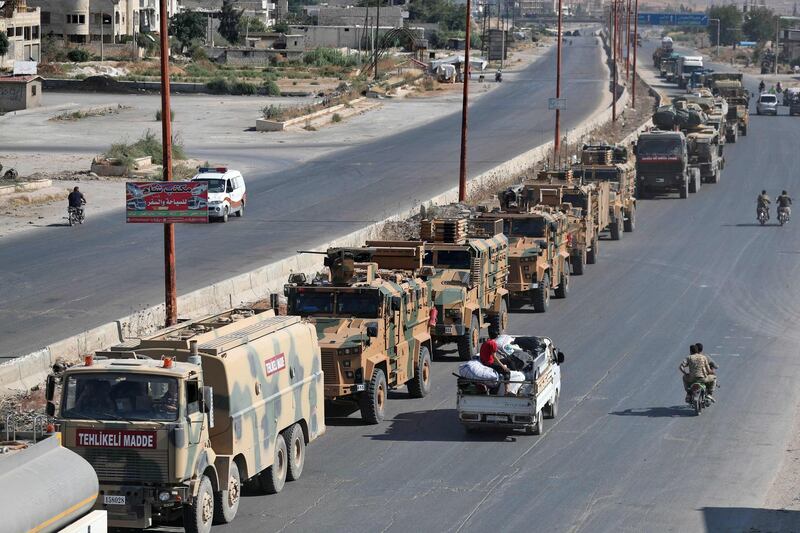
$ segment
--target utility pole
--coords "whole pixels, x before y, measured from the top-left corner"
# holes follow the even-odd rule
[[[717,58],[719,57],[720,49],[720,19],[716,18],[710,18],[707,20],[716,22],[717,26],[716,39],[716,54]]]
[[[626,53],[625,57],[626,69],[626,79],[629,79],[630,75],[630,46],[631,16],[631,0],[627,0],[626,13],[626,18],[625,16],[626,24]]]
[[[167,4],[166,0],[161,0],[159,4],[160,10],[160,48],[162,134],[163,181],[172,181],[172,143],[169,65],[168,24]],[[171,326],[177,323],[177,302],[175,260],[175,240],[173,223],[164,223],[165,291],[165,326]]]
[[[636,75],[637,59],[638,37],[638,0],[635,0],[634,23],[634,36],[633,67],[633,76],[631,85],[632,89],[632,106],[635,107],[636,99]]]
[[[381,0],[376,0],[376,20],[375,43],[375,47],[374,54],[375,52],[374,63],[374,80],[378,80],[378,66],[379,42],[379,28],[380,6]]]
[[[101,61],[104,61],[104,14],[101,8],[100,17],[100,33],[101,39],[100,43]]]
[[[462,114],[461,133],[460,160],[459,185],[459,202],[466,202],[467,177],[467,164],[466,160],[467,154],[467,136],[468,114],[468,93],[469,71],[470,36],[471,16],[471,0],[466,0],[466,21],[464,65],[463,76]]]
[[[612,122],[616,122],[617,118],[617,110],[616,106],[617,96],[617,58],[618,24],[618,0],[612,0],[613,18],[613,37],[612,41],[613,45],[612,60]]]
[[[775,42],[774,65],[774,74],[777,75],[778,73],[779,43],[780,35],[779,36],[780,28],[780,22],[781,18],[779,15],[776,19],[776,37]]]
[[[555,117],[554,140],[554,163],[557,161],[560,147],[560,108],[561,86],[561,69],[562,47],[562,0],[558,0],[557,51],[556,74],[556,102]]]

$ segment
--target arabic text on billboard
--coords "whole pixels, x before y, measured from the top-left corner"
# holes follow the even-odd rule
[[[203,181],[191,182],[126,182],[126,222],[131,223],[208,223],[208,183]]]
[[[709,22],[707,15],[700,13],[639,13],[639,24],[650,25],[675,26],[708,26]]]

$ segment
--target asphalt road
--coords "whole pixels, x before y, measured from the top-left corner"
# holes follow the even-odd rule
[[[455,361],[436,361],[433,372],[434,388],[428,397],[415,401],[399,390],[389,403],[386,423],[364,427],[356,416],[329,419],[328,433],[310,445],[303,478],[275,496],[246,495],[234,523],[214,531],[405,531],[734,532],[800,530],[800,514],[762,508],[783,457],[800,395],[798,354],[800,303],[800,237],[795,220],[785,227],[756,224],[754,199],[762,187],[774,195],[784,187],[798,195],[798,180],[791,174],[800,164],[796,141],[800,118],[751,116],[749,135],[726,149],[727,165],[719,185],[707,185],[686,200],[664,198],[639,202],[636,231],[619,242],[601,241],[599,263],[573,279],[569,299],[554,302],[548,314],[512,314],[509,331],[550,336],[566,354],[560,415],[546,424],[544,436],[466,435],[455,418]],[[698,340],[720,365],[717,403],[697,418],[684,403],[678,364]]]
[[[176,226],[178,293],[185,293],[293,254],[298,249],[324,243],[449,189],[457,183],[458,169],[460,113],[454,113],[424,126],[335,152],[283,172],[248,175],[248,201],[246,217],[223,224]],[[91,218],[81,228],[49,227],[0,241],[0,359],[27,353],[55,341],[163,301],[163,251],[161,226],[126,225],[122,211]],[[549,139],[554,113],[547,110],[547,101],[554,93],[554,50],[540,60],[517,73],[506,72],[502,86],[479,99],[470,107],[469,172],[474,176]],[[607,89],[608,68],[601,63],[601,48],[597,37],[580,37],[564,49],[563,71],[569,108],[563,115],[562,132],[573,127],[595,110]],[[275,155],[252,149],[253,160],[269,160]]]

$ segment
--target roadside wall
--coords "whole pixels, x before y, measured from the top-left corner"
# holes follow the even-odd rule
[[[42,382],[57,358],[76,360],[82,355],[109,346],[126,338],[144,335],[157,330],[164,322],[165,313],[164,305],[160,304],[55,343],[35,352],[0,365],[0,397],[11,391],[25,389]],[[182,317],[193,318],[222,311],[228,308],[268,297],[271,292],[281,291],[290,273],[304,272],[311,275],[321,267],[318,255],[299,254],[178,297],[178,306]],[[552,141],[530,150],[470,180],[468,185],[469,191],[508,175],[523,172],[544,158],[552,146]],[[419,204],[357,231],[321,244],[314,249],[322,251],[333,246],[360,246],[367,240],[376,238],[386,222],[407,218],[419,211]],[[580,140],[595,128],[611,120],[610,93],[600,109],[590,118],[568,132],[567,141]],[[455,187],[423,203],[428,206],[458,201],[458,188]],[[623,88],[616,107],[619,113],[628,105],[629,93]]]

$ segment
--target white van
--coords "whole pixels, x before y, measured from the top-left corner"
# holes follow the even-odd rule
[[[208,183],[208,210],[210,218],[217,218],[227,223],[229,215],[234,214],[239,217],[243,217],[246,200],[246,187],[242,174],[238,171],[228,169],[224,167],[202,167],[192,181],[203,181]]]

